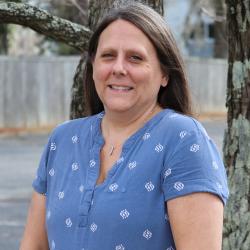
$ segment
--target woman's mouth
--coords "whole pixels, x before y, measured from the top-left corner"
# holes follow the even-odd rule
[[[133,89],[134,88],[129,86],[115,85],[108,85],[109,88],[113,90],[120,91],[129,91]]]

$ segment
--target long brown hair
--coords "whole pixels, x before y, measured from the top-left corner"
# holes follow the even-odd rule
[[[168,83],[166,87],[161,87],[159,91],[157,101],[162,108],[170,108],[180,113],[190,115],[192,114],[191,107],[189,89],[185,73],[182,59],[173,36],[170,31],[163,18],[155,11],[151,8],[140,3],[134,3],[110,11],[98,25],[89,42],[89,46],[85,68],[84,77],[85,111],[85,115],[91,115],[96,114],[104,110],[103,104],[97,94],[92,76],[93,72],[92,63],[96,53],[100,35],[108,25],[115,21],[120,19],[130,22],[142,31],[150,40],[156,50],[159,61],[163,72],[168,78]]]

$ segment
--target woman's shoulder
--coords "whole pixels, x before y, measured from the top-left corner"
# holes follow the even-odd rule
[[[57,125],[52,131],[51,136],[56,137],[60,136],[64,136],[68,134],[79,134],[80,132],[89,130],[97,120],[97,118],[101,115],[99,114],[97,115],[89,116],[75,119],[69,120]]]
[[[206,132],[202,124],[195,118],[191,116],[179,113],[173,110],[168,110],[165,115],[163,120],[162,121],[164,127],[168,129],[167,130],[172,132],[172,133],[176,132],[180,132],[185,131],[195,133],[206,133]]]

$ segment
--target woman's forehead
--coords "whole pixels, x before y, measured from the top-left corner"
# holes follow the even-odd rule
[[[129,21],[121,20],[116,20],[107,26],[100,35],[98,45],[99,49],[105,49],[111,47],[120,47],[118,46],[132,47],[129,49],[134,49],[138,48],[145,49],[152,49],[153,45],[147,36],[136,26],[130,22]]]

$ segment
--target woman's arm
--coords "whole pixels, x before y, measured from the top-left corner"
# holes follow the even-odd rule
[[[31,203],[28,214],[27,222],[24,233],[22,241],[21,240],[20,250],[49,250],[48,242],[47,237],[45,226],[45,217],[46,219],[45,211],[46,197],[36,192],[33,193],[33,194]]]
[[[173,235],[177,250],[221,250],[222,240],[223,218],[223,204],[221,200],[215,195],[208,193],[196,193],[180,197],[167,201],[167,207],[168,213]]]

